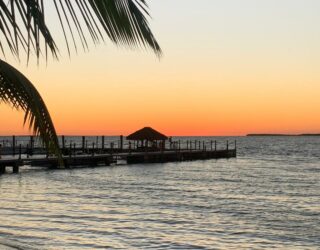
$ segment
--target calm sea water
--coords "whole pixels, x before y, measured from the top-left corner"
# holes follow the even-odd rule
[[[107,248],[122,249],[310,249],[320,249],[320,137],[238,137],[239,152],[238,159],[198,161],[160,164],[123,166],[57,171],[35,170],[26,170],[18,175],[4,175],[0,177],[0,243],[24,249],[103,249]],[[222,141],[227,138],[218,138]]]

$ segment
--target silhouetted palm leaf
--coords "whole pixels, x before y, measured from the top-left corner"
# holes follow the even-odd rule
[[[0,60],[0,100],[12,106],[16,109],[22,109],[25,113],[24,123],[29,122],[30,129],[32,129],[35,134],[39,134],[47,148],[56,154],[60,155],[59,147],[56,132],[45,103],[36,89],[30,81],[25,76],[10,65],[5,62]]]
[[[0,32],[3,36],[0,42],[0,47],[3,49],[4,40],[13,54],[18,55],[20,46],[27,52],[28,56],[31,50],[34,50],[38,59],[44,47],[46,56],[48,47],[53,56],[57,58],[57,46],[46,24],[45,15],[45,9],[46,3],[53,3],[58,15],[69,53],[70,53],[70,39],[76,49],[79,41],[84,48],[88,47],[87,36],[91,37],[94,43],[104,39],[105,35],[110,38],[112,42],[120,45],[131,46],[143,46],[152,48],[157,55],[161,55],[161,50],[148,25],[146,17],[148,14],[146,0],[53,0],[49,1],[37,0],[12,0],[6,1],[0,0]],[[44,44],[41,46],[42,39]]]

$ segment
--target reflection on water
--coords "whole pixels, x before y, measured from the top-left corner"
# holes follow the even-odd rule
[[[30,246],[36,249],[95,249],[102,248],[143,249],[147,248],[158,249],[249,249],[259,248],[316,249],[320,244],[320,146],[320,138],[239,138],[239,155],[238,159],[126,166],[60,171],[26,171],[18,175],[5,175],[0,177],[1,202],[0,209],[0,241],[19,246]]]

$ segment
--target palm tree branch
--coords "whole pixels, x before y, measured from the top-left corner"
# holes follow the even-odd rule
[[[18,110],[20,109],[25,112],[24,123],[29,123],[29,126],[35,134],[40,136],[46,148],[56,155],[61,156],[56,132],[48,110],[42,98],[39,93],[30,81],[21,73],[13,67],[0,59],[0,101],[9,104],[14,108]]]
[[[139,46],[151,48],[157,55],[161,55],[161,49],[149,27],[147,17],[149,16],[148,7],[145,0],[52,0],[56,10],[69,52],[69,41],[68,36],[71,36],[73,42],[76,48],[74,32],[78,33],[80,41],[83,47],[87,48],[88,44],[85,38],[87,32],[95,44],[104,38],[105,34],[113,43],[128,46]],[[27,56],[33,49],[38,59],[40,55],[42,47],[49,48],[53,56],[57,58],[58,50],[56,44],[50,32],[45,19],[46,14],[43,0],[9,0],[11,8],[8,8],[5,0],[0,0],[0,32],[14,55],[19,53],[18,47],[21,45],[27,48]],[[20,16],[21,21],[19,23],[16,16]],[[40,44],[42,38],[44,45]],[[65,28],[66,24],[69,27]]]

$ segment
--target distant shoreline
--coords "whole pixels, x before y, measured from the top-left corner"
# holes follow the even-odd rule
[[[246,136],[250,137],[257,136],[271,136],[269,137],[274,136],[320,136],[320,134],[247,134]]]

